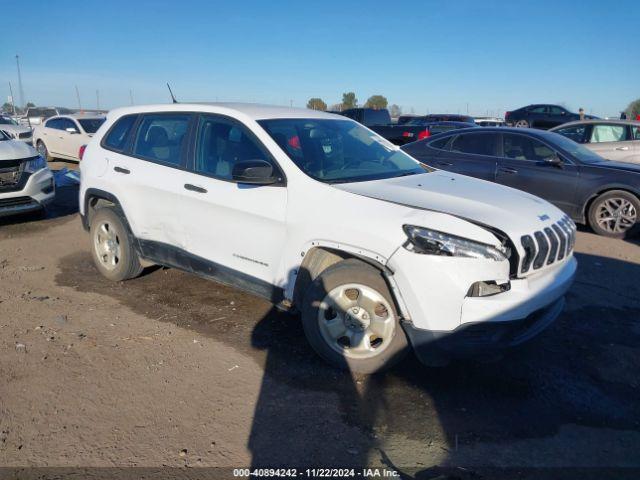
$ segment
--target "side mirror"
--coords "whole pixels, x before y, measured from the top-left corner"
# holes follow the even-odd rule
[[[71,134],[77,134],[79,133],[76,128],[70,127],[69,127],[65,129],[66,131],[67,132]]]
[[[263,185],[275,184],[279,179],[274,176],[273,167],[270,163],[264,160],[257,159],[255,160],[251,160],[241,161],[235,164],[232,170],[232,179],[240,183]]]
[[[554,154],[550,156],[545,158],[545,162],[551,165],[557,166],[561,166],[563,163],[562,159],[560,157],[557,153],[554,153]]]

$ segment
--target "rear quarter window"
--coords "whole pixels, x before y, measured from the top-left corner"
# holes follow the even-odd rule
[[[130,133],[139,115],[128,115],[117,120],[106,135],[102,143],[103,147],[111,150],[122,151],[125,149]]]

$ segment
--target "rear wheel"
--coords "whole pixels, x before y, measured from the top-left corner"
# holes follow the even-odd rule
[[[36,143],[36,148],[39,154],[47,161],[51,161],[53,159],[52,158],[49,154],[48,150],[46,146],[42,140],[38,140],[37,145]]]
[[[519,120],[515,123],[515,127],[520,128],[527,128],[529,127],[529,123],[527,120],[521,119],[523,120]]]
[[[612,190],[601,195],[593,201],[589,210],[589,222],[592,229],[597,233],[601,235],[618,238],[627,238],[637,232],[638,227],[640,220],[640,200],[635,196],[629,192],[618,190]]]
[[[92,216],[90,229],[92,240],[92,256],[95,264],[99,271],[107,278],[114,281],[121,281],[137,277],[143,269],[132,243],[132,238],[120,217],[112,208],[101,208]]]
[[[403,357],[407,350],[407,339],[399,323],[399,318],[387,285],[380,271],[358,260],[350,259],[340,262],[328,268],[314,280],[306,293],[302,308],[302,320],[305,333],[314,350],[329,363],[337,367],[360,373],[374,373],[389,368]]]

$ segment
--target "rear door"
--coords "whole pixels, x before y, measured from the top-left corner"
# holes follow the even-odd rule
[[[281,171],[268,151],[251,131],[235,119],[215,114],[202,114],[199,119],[195,134],[195,139],[190,170],[186,175],[181,194],[182,214],[189,253],[210,263],[212,269],[209,273],[220,278],[224,282],[241,282],[243,287],[265,296],[265,289],[278,282],[286,230],[287,189],[284,182],[272,185],[254,185],[239,183],[232,178],[233,165],[246,160],[264,160],[272,164],[274,171]]]
[[[589,136],[588,145],[589,148],[604,158],[617,161],[627,161],[634,156],[634,145],[633,138],[630,126],[626,125],[600,123],[592,125],[591,131]]]
[[[60,149],[60,154],[77,159],[79,158],[79,149],[82,144],[86,143],[84,135],[82,135],[79,125],[73,120],[69,118],[59,118],[61,127],[59,131]],[[74,129],[74,132],[67,131],[67,129]]]
[[[40,138],[45,145],[50,154],[54,155],[62,153],[61,131],[62,125],[62,118],[53,118],[45,121],[39,128],[41,132]]]
[[[133,133],[129,138],[125,153],[115,149],[106,151],[107,156],[109,183],[121,203],[136,237],[140,239],[143,250],[148,256],[157,258],[168,251],[167,246],[185,250],[185,236],[183,220],[185,207],[181,201],[184,193],[184,185],[187,181],[186,165],[187,151],[187,137],[193,117],[191,113],[177,112],[169,113],[152,113],[141,115],[137,118]],[[104,139],[103,147],[108,149],[111,132],[117,132],[117,123]],[[164,259],[167,263],[171,264],[182,263],[174,258]]]
[[[495,181],[496,162],[498,135],[492,132],[480,133],[465,133],[455,136],[445,147],[445,148],[430,164],[437,168],[490,181]]]
[[[578,167],[565,158],[560,165],[549,163],[546,159],[558,154],[553,148],[537,139],[524,134],[512,133],[503,133],[502,138],[502,148],[497,163],[496,182],[508,186],[525,191],[549,201],[568,214],[575,217],[577,213],[576,200],[576,187],[578,176]]]

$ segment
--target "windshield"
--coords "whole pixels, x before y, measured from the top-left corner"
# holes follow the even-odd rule
[[[17,125],[19,124],[9,117],[4,116],[0,116],[0,124],[7,125]]]
[[[353,121],[326,119],[275,119],[273,120],[262,120],[258,122],[301,170],[312,178],[327,183],[341,183],[374,180],[424,173],[430,170],[389,142]]]
[[[95,133],[104,122],[106,118],[96,118],[92,119],[78,119],[78,121],[85,132],[91,134]]]
[[[556,133],[553,133],[553,142],[560,148],[569,153],[582,163],[599,163],[603,161],[603,158],[594,152],[568,138]]]

